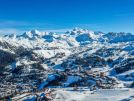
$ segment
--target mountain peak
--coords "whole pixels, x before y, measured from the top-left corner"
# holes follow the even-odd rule
[[[42,37],[43,35],[43,33],[35,29],[36,30],[33,30],[26,32],[22,35],[20,35],[26,38],[33,39],[34,39],[38,37]]]
[[[36,29],[35,30],[31,30],[30,33],[33,33],[31,34],[36,35],[37,34],[38,35],[42,33],[40,32]]]

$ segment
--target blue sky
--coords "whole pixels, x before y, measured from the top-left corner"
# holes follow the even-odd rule
[[[50,31],[61,32],[71,29],[75,27],[86,28],[91,30],[108,32],[112,31],[117,32],[123,31],[128,32],[133,32],[134,34],[134,0],[0,0],[0,33],[22,33],[26,31],[34,29]]]

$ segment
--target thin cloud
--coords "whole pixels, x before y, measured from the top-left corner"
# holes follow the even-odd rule
[[[48,28],[52,28],[56,27],[57,28],[62,26],[60,25],[50,23],[38,22],[34,22],[20,21],[12,21],[8,20],[10,21],[0,21],[0,28],[13,28],[11,27],[18,28],[23,28],[21,29],[26,28],[30,29],[33,28],[38,28],[43,29],[44,27]]]
[[[65,32],[71,29],[67,28],[61,28],[64,26],[59,25],[55,24],[57,25],[49,23],[32,22],[20,21],[12,21],[8,20],[10,21],[0,21],[0,34],[13,34],[11,33],[21,34],[27,31],[29,31],[35,29],[40,30],[38,31],[51,32],[58,32],[56,33],[61,32],[59,33]]]
[[[59,29],[47,30],[42,30],[45,32],[63,32],[64,34],[64,32],[72,30],[70,27],[70,29],[68,28],[64,29]]]
[[[15,33],[13,34],[21,34],[27,31],[31,31],[29,30],[22,30],[10,28],[9,29],[7,28],[5,29],[0,29],[0,34],[2,35],[11,34]],[[45,32],[50,32],[63,33],[67,31],[70,31],[72,29],[54,29],[52,30],[40,30],[38,31]]]
[[[86,24],[76,24],[75,26],[82,28],[85,28],[91,30],[100,30],[101,29],[103,25],[101,24],[92,24],[88,23]]]
[[[0,33],[1,35],[10,34],[14,34],[12,33],[19,34],[20,34],[25,31],[22,30],[14,29],[9,28],[11,29],[0,29]]]
[[[93,24],[88,24],[90,23],[84,24],[72,24],[69,26],[65,24],[63,25],[48,23],[33,22],[21,21],[12,21],[8,20],[10,21],[0,21],[0,34],[10,34],[14,33],[21,34],[27,31],[35,29],[40,30],[38,31],[50,32],[63,33],[67,31],[71,30],[76,27],[80,28],[84,28],[92,30],[100,30],[102,26],[103,25]]]
[[[15,27],[19,26],[17,27],[24,26],[29,26],[31,24],[29,22],[25,22],[17,21],[0,21],[0,28],[11,27]]]

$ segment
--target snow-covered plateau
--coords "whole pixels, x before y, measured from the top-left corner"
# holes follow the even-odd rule
[[[0,100],[8,98],[14,100],[24,95],[30,94],[30,100],[27,96],[23,98],[17,99],[20,101],[24,100],[25,101],[29,100],[34,101],[38,96],[46,90],[43,89],[49,88],[54,89],[55,97],[52,99],[55,101],[114,101],[134,101],[134,38],[134,34],[121,32],[119,33],[111,32],[107,33],[90,31],[86,29],[75,28],[71,31],[68,31],[62,34],[59,34],[51,32],[43,32],[36,30],[29,31],[24,33],[20,35],[16,34],[6,35],[0,37]]]

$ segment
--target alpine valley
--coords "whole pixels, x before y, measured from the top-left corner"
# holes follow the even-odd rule
[[[102,94],[104,93],[99,93],[100,90],[106,92],[108,89],[110,93],[113,90],[118,90],[118,92],[125,89],[128,89],[132,92],[121,91],[125,94],[121,96],[130,95],[126,100],[123,100],[123,97],[117,101],[127,101],[134,100],[134,89],[133,91],[134,85],[134,34],[121,32],[117,33],[113,32],[105,33],[97,31],[96,32],[85,29],[75,28],[72,30],[66,32],[62,34],[51,32],[43,32],[36,30],[32,30],[20,35],[16,34],[5,35],[0,37],[0,98],[12,95],[11,99],[19,94],[19,96],[23,95],[27,93],[33,93],[39,91],[37,94],[45,88],[50,88],[55,89],[58,93],[60,97],[61,92],[65,93],[64,91],[59,92],[62,89],[67,89],[66,91],[66,96],[71,97],[67,92],[71,92],[78,97],[79,95],[68,89],[75,88],[75,90],[82,88],[91,92],[93,91],[97,91],[97,94]],[[74,100],[68,98],[67,100],[63,99],[61,100],[57,98],[59,100],[54,101],[90,101],[85,99],[81,97],[81,99],[77,100],[77,98]],[[96,97],[88,97],[95,101],[113,101],[113,99],[109,100],[101,99],[103,100],[99,100],[93,99]],[[107,94],[103,95],[107,96]]]

